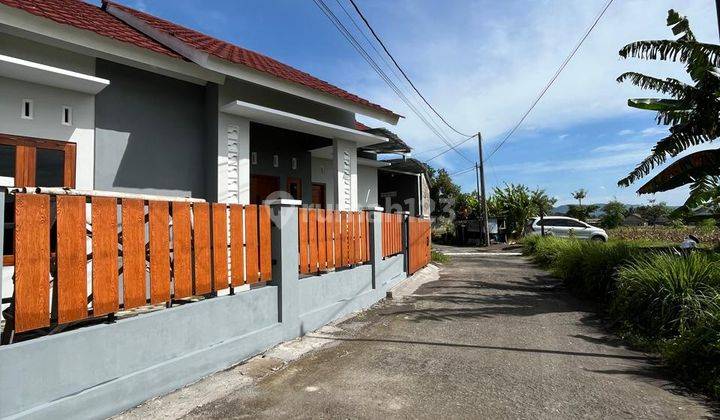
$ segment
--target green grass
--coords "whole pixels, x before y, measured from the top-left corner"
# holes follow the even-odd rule
[[[620,327],[619,334],[634,344],[641,343],[645,349],[660,352],[665,363],[676,376],[694,389],[701,390],[720,400],[720,255],[706,251],[696,251],[683,256],[670,252],[665,242],[656,240],[612,240],[606,243],[547,237],[532,236],[523,240],[523,253],[565,283],[572,292],[600,303]]]
[[[611,308],[611,313],[615,318],[627,320],[644,335],[661,338],[673,337],[684,333],[720,312],[720,263],[716,257],[697,252],[684,256],[663,252],[640,256],[619,269],[617,279],[617,292]]]
[[[438,251],[434,251],[431,251],[431,261],[436,263],[440,263],[442,264],[447,263],[451,260],[449,256]]]

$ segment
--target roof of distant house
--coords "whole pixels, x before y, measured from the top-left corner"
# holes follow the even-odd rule
[[[176,39],[195,49],[235,64],[242,65],[263,73],[334,96],[394,117],[399,117],[394,112],[304,72],[264,55],[215,38],[118,3],[103,0],[103,7],[98,7],[80,0],[0,0],[0,4],[19,9],[34,15],[49,19],[55,22],[88,31],[175,58],[184,59],[183,56],[107,12],[107,7],[112,6],[140,20],[152,28]]]

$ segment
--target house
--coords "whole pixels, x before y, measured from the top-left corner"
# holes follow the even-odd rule
[[[647,222],[643,217],[636,213],[633,213],[628,215],[623,219],[622,224],[624,226],[646,226]]]
[[[357,148],[387,142],[385,137],[355,129],[356,114],[396,125],[400,115],[271,58],[108,0],[99,7],[77,0],[0,0],[0,88],[5,93],[0,100],[2,171],[2,186],[63,186],[86,190],[102,190],[159,195],[183,196],[230,203],[259,203],[274,191],[283,191],[306,204],[350,210],[374,201],[361,200],[376,181],[377,161],[358,157]]]

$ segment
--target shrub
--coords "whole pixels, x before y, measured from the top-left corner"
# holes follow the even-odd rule
[[[617,281],[617,294],[612,305],[611,311],[614,317],[628,321],[631,327],[636,328],[643,334],[652,337],[672,337],[678,334],[682,334],[720,312],[720,264],[716,258],[696,251],[685,256],[680,256],[665,252],[641,256],[619,269]]]
[[[447,263],[450,261],[450,257],[440,252],[436,251],[432,250],[434,251],[431,251],[431,261],[437,263]]]
[[[692,387],[707,393],[715,399],[720,399],[720,314],[717,314],[710,322],[704,323],[690,330],[678,338],[670,341],[663,347],[662,352],[663,359],[677,377]]]
[[[542,238],[538,235],[531,235],[523,238],[521,242],[523,255],[530,256],[534,255],[536,251],[536,247],[538,243]]]

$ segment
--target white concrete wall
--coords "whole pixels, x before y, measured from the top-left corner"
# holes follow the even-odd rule
[[[76,157],[77,162],[76,173],[76,189],[93,189],[94,148],[94,97],[91,95],[0,77],[0,133],[72,142],[77,144]],[[22,102],[25,98],[33,101],[33,119],[21,119]],[[61,121],[63,106],[72,106],[72,126],[63,125]]]
[[[311,160],[311,182],[325,184],[326,194],[326,205],[329,210],[335,208],[335,178],[334,165],[333,160],[314,157]]]
[[[335,195],[337,203],[338,210],[357,210],[358,206],[357,161],[357,151],[355,142],[339,139],[333,139],[333,159],[335,176]]]
[[[357,199],[359,208],[370,207],[378,207],[378,183],[377,168],[360,164],[357,166],[358,174],[357,172],[358,179],[357,183],[358,193]]]
[[[217,156],[218,172],[218,202],[242,204],[250,204],[250,123],[247,119],[223,113],[218,113],[218,152]]]

